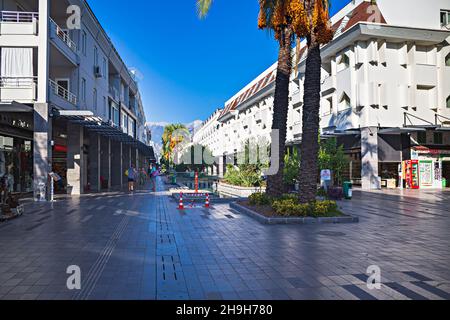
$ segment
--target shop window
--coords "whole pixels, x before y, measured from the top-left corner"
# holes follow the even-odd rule
[[[417,134],[417,142],[420,144],[426,144],[427,140],[426,142],[426,131],[419,131]]]
[[[434,144],[440,145],[443,144],[443,136],[442,132],[434,132],[434,135],[433,140]]]

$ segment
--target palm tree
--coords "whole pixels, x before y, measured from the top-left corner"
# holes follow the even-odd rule
[[[283,179],[285,147],[289,101],[289,80],[292,69],[292,46],[296,39],[305,39],[308,47],[308,56],[306,62],[306,68],[304,90],[303,123],[303,131],[301,149],[301,163],[299,172],[300,180],[300,202],[305,203],[314,200],[316,195],[318,170],[317,162],[319,147],[317,136],[319,135],[320,83],[321,71],[320,45],[327,43],[333,38],[333,32],[329,24],[328,0],[259,0],[260,8],[258,23],[259,29],[266,29],[272,32],[279,43],[279,50],[276,80],[275,84],[274,111],[272,130],[279,130],[279,144],[278,155],[280,166],[278,173],[268,178],[267,193],[272,196],[280,196],[285,190]],[[209,10],[212,0],[197,0],[198,15],[203,18]]]
[[[172,155],[173,157],[173,152],[179,143],[183,142],[185,135],[189,134],[189,132],[185,125],[181,124],[170,124],[164,128],[164,131],[162,137],[162,151],[164,159],[169,163],[173,162]]]

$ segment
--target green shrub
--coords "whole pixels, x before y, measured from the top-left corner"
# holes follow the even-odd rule
[[[320,217],[332,215],[337,215],[341,214],[339,212],[338,207],[335,201],[327,200],[323,201],[317,201],[311,204],[313,208],[313,210],[311,210],[312,216],[316,217]]]
[[[256,165],[241,165],[237,168],[231,165],[228,165],[226,173],[224,177],[224,181],[232,185],[244,187],[260,187],[263,183],[261,175],[261,171],[258,169]]]
[[[336,202],[327,200],[325,201],[318,201],[307,204],[299,204],[297,199],[290,196],[286,196],[286,198],[273,201],[272,206],[273,210],[278,214],[284,216],[297,216],[304,217],[308,216],[315,217],[321,217],[335,215],[340,215]]]
[[[308,204],[299,204],[297,200],[291,199],[286,199],[282,200],[277,200],[273,202],[272,207],[275,211],[277,214],[285,216],[306,216],[310,213],[309,212],[310,209]]]
[[[252,205],[264,206],[265,205],[271,205],[273,201],[273,199],[265,193],[255,193],[249,196],[249,203]]]

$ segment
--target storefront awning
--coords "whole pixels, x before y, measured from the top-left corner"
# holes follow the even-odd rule
[[[20,103],[14,101],[10,103],[4,103],[0,104],[0,112],[17,112],[24,113],[24,112],[28,113],[32,113],[33,111],[33,107],[31,106]]]
[[[79,110],[53,110],[53,117],[59,118],[63,118],[70,122],[82,126],[91,132],[97,133],[101,136],[108,138],[114,141],[120,142],[137,148],[144,156],[150,159],[150,161],[156,161],[153,148],[125,133],[119,128],[103,120],[102,118],[94,116],[91,111]]]

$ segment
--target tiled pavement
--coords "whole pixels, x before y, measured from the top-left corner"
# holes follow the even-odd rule
[[[96,195],[60,201],[53,204],[28,204],[26,214],[20,218],[0,225],[0,299],[346,299],[450,299],[450,193],[434,191],[426,192],[389,192],[367,193],[355,192],[354,200],[341,203],[345,211],[360,217],[360,223],[332,225],[263,225],[230,209],[227,204],[217,204],[211,210],[202,209],[176,210],[177,204],[168,198],[161,182],[158,194],[142,191],[132,194],[120,194]],[[377,265],[381,268],[383,284],[381,290],[369,290],[366,285],[366,268],[371,265]],[[82,273],[82,288],[78,291],[69,291],[66,286],[68,265],[79,265]]]

